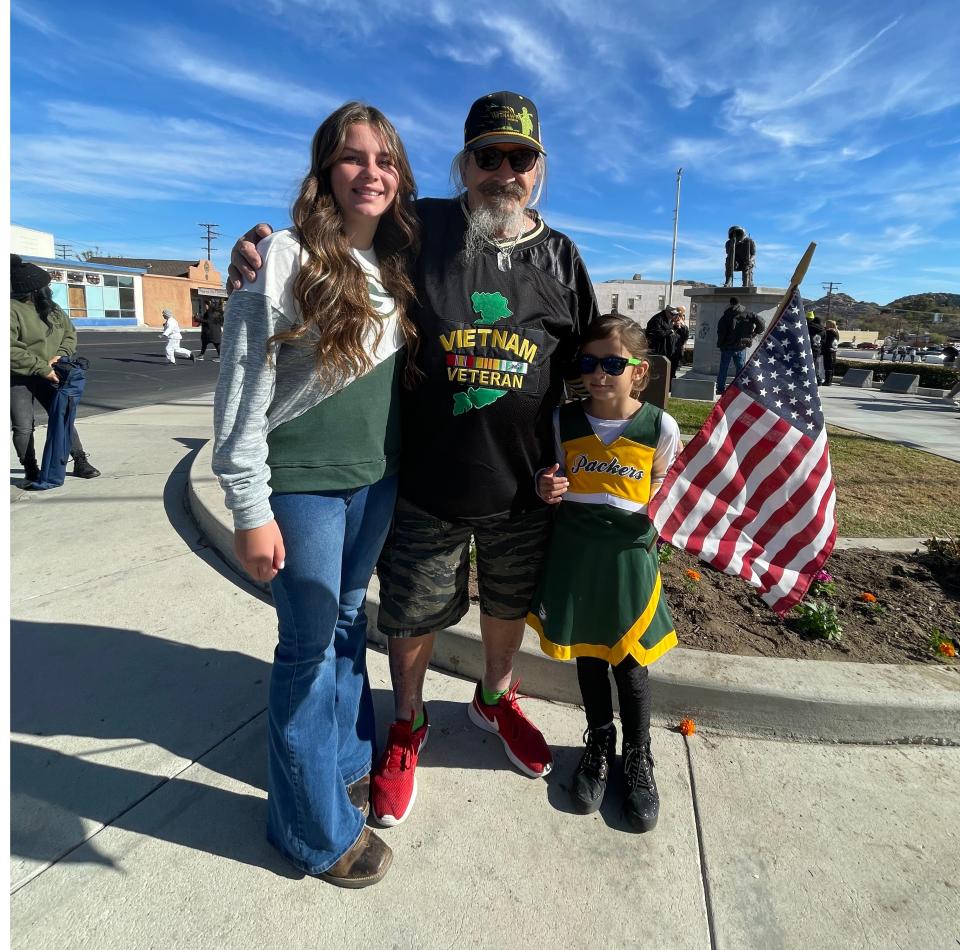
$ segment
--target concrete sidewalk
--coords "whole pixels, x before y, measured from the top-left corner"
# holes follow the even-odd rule
[[[931,453],[960,462],[960,416],[955,407],[936,397],[888,393],[877,390],[846,388],[835,383],[831,387],[821,387],[820,394],[825,418],[828,423]]]
[[[565,786],[578,757],[583,714],[573,705],[529,698],[524,706],[555,748],[556,768],[546,781],[530,781],[509,768],[496,739],[473,729],[464,712],[474,684],[454,675],[431,670],[426,687],[434,733],[420,768],[420,798],[409,822],[384,834],[395,850],[394,868],[381,886],[349,893],[296,874],[265,844],[264,706],[276,626],[272,608],[209,549],[185,506],[188,469],[210,434],[210,398],[101,415],[85,421],[84,439],[105,476],[42,494],[18,493],[12,505],[11,762],[11,940],[14,947],[182,948],[241,947],[444,947],[492,942],[507,948],[542,945],[689,948],[947,948],[960,941],[956,910],[960,749],[935,746],[864,746],[790,742],[699,733],[689,739],[659,727],[652,737],[663,806],[658,830],[641,838],[622,830],[615,786],[601,814],[584,818],[568,813]],[[382,734],[391,708],[386,658],[372,649],[368,660]]]

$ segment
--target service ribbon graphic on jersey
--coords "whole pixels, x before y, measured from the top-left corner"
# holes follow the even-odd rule
[[[438,338],[444,352],[448,380],[452,383],[466,384],[467,389],[453,394],[453,414],[457,416],[492,404],[510,390],[538,392],[539,372],[535,360],[547,341],[544,331],[536,327],[522,328],[500,325],[500,321],[513,316],[508,299],[500,292],[474,291],[470,296],[472,310],[480,316],[473,324],[450,328]]]

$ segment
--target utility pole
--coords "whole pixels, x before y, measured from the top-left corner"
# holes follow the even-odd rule
[[[835,287],[841,286],[841,282],[837,282],[829,281],[831,282],[822,283],[822,287],[827,290],[828,310],[826,320],[831,319],[832,303],[832,297]]]
[[[681,178],[683,170],[681,166],[677,171],[676,197],[674,221],[674,227],[671,264],[670,280],[667,304],[672,306],[672,298],[674,282],[676,254],[677,250],[678,228],[680,196]]]
[[[220,233],[213,230],[220,226],[214,223],[200,223],[198,226],[206,229],[206,233],[205,238],[207,254],[207,260],[211,260],[211,245],[213,241],[221,236]]]
[[[68,256],[72,257],[74,253],[72,246],[66,243],[56,243],[57,257],[64,260],[68,259]]]

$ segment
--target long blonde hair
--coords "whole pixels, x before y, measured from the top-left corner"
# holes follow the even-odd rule
[[[293,292],[302,320],[296,327],[272,336],[267,349],[284,342],[312,347],[316,370],[326,384],[336,386],[373,368],[367,345],[371,328],[379,345],[385,327],[369,303],[367,278],[354,258],[344,230],[342,214],[331,189],[330,171],[343,152],[348,129],[355,123],[365,123],[380,135],[399,178],[396,198],[379,222],[373,244],[385,290],[393,297],[407,348],[405,381],[411,385],[418,374],[414,364],[418,343],[416,328],[408,314],[415,297],[409,271],[419,250],[419,224],[414,211],[416,185],[404,147],[394,126],[374,107],[351,100],[335,111],[317,129],[311,145],[311,167],[291,208],[291,219],[307,257],[295,280]]]

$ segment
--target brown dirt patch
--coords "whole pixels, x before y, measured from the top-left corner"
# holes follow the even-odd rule
[[[831,596],[819,598],[835,606],[843,632],[840,640],[828,641],[798,632],[791,617],[781,621],[746,582],[718,572],[682,551],[674,550],[668,562],[662,565],[663,580],[681,647],[738,655],[880,663],[946,664],[960,671],[957,660],[942,659],[928,645],[932,628],[952,637],[960,652],[960,577],[925,554],[892,554],[861,550],[835,551],[824,567],[834,576],[836,590]],[[876,595],[879,610],[871,610],[860,598],[865,591]],[[692,568],[702,575],[699,581],[690,580],[684,572]],[[471,600],[477,601],[476,581],[471,571]]]

